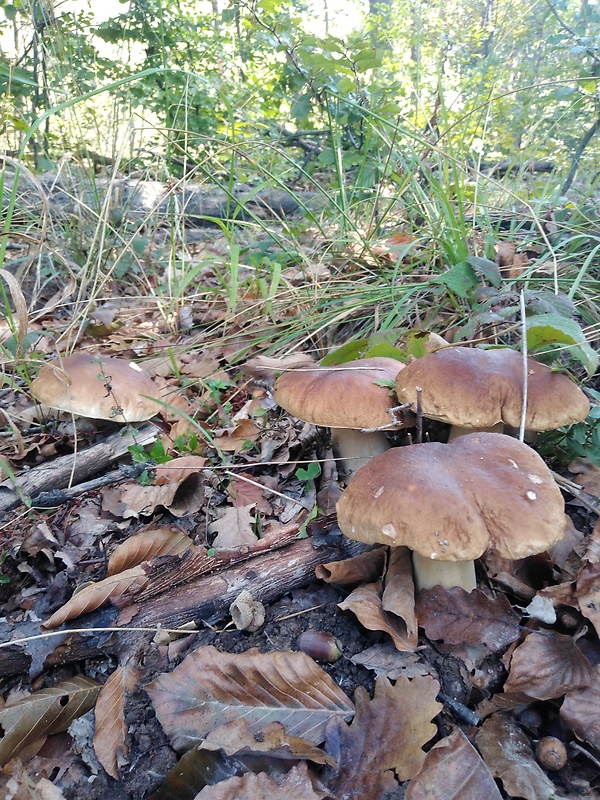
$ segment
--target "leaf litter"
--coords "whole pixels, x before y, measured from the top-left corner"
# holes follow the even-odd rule
[[[254,352],[239,375],[236,357],[251,342],[239,319],[226,342],[163,359],[161,349],[175,347],[175,338],[163,329],[154,344],[136,342],[128,355],[143,356],[165,400],[146,485],[127,479],[110,488],[97,488],[67,505],[17,518],[7,551],[14,591],[5,596],[5,642],[19,638],[19,630],[62,625],[107,628],[96,634],[62,633],[58,645],[4,648],[5,703],[0,707],[2,782],[18,781],[23,796],[57,800],[85,788],[90,800],[101,797],[110,775],[130,798],[326,798],[368,800],[404,795],[409,800],[523,797],[528,799],[592,797],[600,780],[600,695],[598,626],[600,529],[588,533],[594,519],[571,504],[572,535],[545,555],[512,562],[485,555],[477,591],[435,588],[415,595],[408,553],[403,547],[327,557],[342,537],[329,517],[343,489],[323,431],[281,413],[269,393],[279,370],[314,365],[313,357],[299,352],[277,359]],[[307,579],[265,607],[266,619],[257,631],[233,629],[217,592],[211,596],[216,616],[174,632],[157,623],[152,632],[134,634],[136,611],[157,597],[173,609],[194,574],[234,581],[240,597],[288,524],[294,531],[281,553],[301,534],[323,549],[323,558]],[[93,447],[104,429],[61,418],[52,433],[31,433],[16,424],[13,444],[2,453],[16,471],[81,446]],[[341,641],[343,656],[333,665],[296,651],[299,635],[306,630],[326,631]],[[535,744],[556,733],[567,747],[567,765],[551,775],[536,759]],[[199,301],[188,308],[193,322],[226,321],[226,303]],[[498,246],[499,278],[518,275],[527,263],[513,247]],[[597,488],[597,469],[583,460],[571,463],[572,474],[589,494]],[[395,237],[384,242],[381,258],[407,258],[414,240]],[[134,340],[122,329],[104,342],[103,352],[122,355]],[[94,708],[94,741],[85,743],[73,723]],[[70,764],[57,772],[28,773],[28,764]],[[15,396],[9,407],[34,420],[33,410]],[[21,697],[17,676],[29,674],[33,692]],[[227,568],[250,557],[244,579]],[[93,768],[73,766],[75,758],[95,766],[96,789],[87,780]],[[117,634],[115,620],[120,610],[129,628]],[[65,749],[54,759],[43,754],[50,745]],[[299,568],[292,556],[286,566],[291,577]],[[310,464],[321,459],[321,475],[311,472]]]

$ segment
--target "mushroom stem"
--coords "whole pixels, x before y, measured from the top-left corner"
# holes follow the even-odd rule
[[[439,585],[448,588],[459,586],[469,593],[476,588],[476,580],[474,564],[474,560],[464,561],[442,561],[425,557],[413,550],[413,570],[416,590],[419,591]]]
[[[385,452],[391,448],[388,439],[383,431],[365,433],[361,431],[348,428],[331,428],[331,440],[334,453],[340,460],[348,480],[363,466],[369,462],[372,458]]]

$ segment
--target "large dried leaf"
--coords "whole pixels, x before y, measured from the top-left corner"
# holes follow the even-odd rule
[[[273,722],[264,727],[259,733],[252,733],[247,721],[243,719],[237,719],[211,731],[200,746],[202,749],[215,750],[222,750],[228,755],[236,754],[240,755],[266,753],[272,758],[311,760],[316,763],[323,764],[327,763],[334,764],[334,760],[313,743],[303,738],[291,736],[285,732],[284,726],[279,722]]]
[[[343,602],[338,604],[339,609],[352,611],[364,627],[370,630],[383,631],[390,635],[397,649],[403,651],[414,651],[418,643],[416,634],[409,635],[405,622],[391,613],[384,611],[382,604],[382,588],[381,581],[360,586],[351,593]]]
[[[600,667],[595,665],[592,683],[587,688],[577,689],[568,693],[560,710],[560,715],[579,738],[586,741],[596,749],[600,751]]]
[[[230,495],[235,506],[255,506],[257,511],[263,514],[268,514],[272,513],[272,509],[266,495],[267,489],[258,482],[251,474],[243,473],[239,473],[232,476],[228,490],[229,495]]]
[[[305,763],[294,767],[284,776],[271,777],[263,773],[256,774],[249,772],[240,778],[235,777],[212,786],[205,787],[197,796],[196,800],[319,800],[320,795],[314,792]]]
[[[132,536],[116,547],[109,559],[107,571],[107,575],[111,576],[128,569],[139,565],[153,558],[168,555],[172,556],[181,554],[194,547],[192,540],[183,531],[164,526],[157,526]]]
[[[501,800],[501,795],[487,767],[476,750],[459,728],[455,729],[452,734],[439,742],[428,752],[420,770],[410,783],[405,795],[405,800]]]
[[[594,626],[596,633],[600,635],[600,563],[586,563],[581,570],[577,578],[576,591],[576,595],[580,611]]]
[[[0,725],[5,734],[0,741],[0,765],[4,765],[17,753],[31,743],[45,736],[66,730],[74,719],[86,713],[92,708],[101,687],[99,683],[83,677],[76,677],[61,683],[57,686],[39,691],[13,704],[8,704],[0,710]]]
[[[219,431],[216,439],[216,443],[221,450],[229,452],[237,453],[246,447],[248,443],[255,443],[262,432],[251,419],[242,419],[236,427],[228,430]]]
[[[256,543],[257,537],[253,528],[255,524],[255,516],[252,512],[254,506],[233,506],[227,507],[217,520],[211,523],[208,528],[210,534],[218,534],[212,543],[214,548],[231,548]]]
[[[0,770],[0,796],[5,800],[66,800],[63,792],[49,780],[44,777],[40,778],[34,769],[25,767],[19,759],[13,759],[4,769]]]
[[[305,738],[317,744],[323,741],[325,725],[333,717],[349,718],[353,712],[353,704],[322,668],[302,652],[274,652],[262,654],[255,650],[240,654],[221,653],[213,647],[202,647],[190,655],[169,674],[163,674],[146,687],[151,698],[158,718],[176,751],[184,751],[200,743],[214,728],[239,718],[247,719],[251,732],[258,732],[270,722],[280,721],[288,734]]]
[[[335,719],[327,727],[326,750],[338,759],[338,775],[331,790],[336,800],[380,800],[394,787],[393,772],[402,781],[409,780],[419,771],[425,757],[422,747],[436,734],[437,728],[431,721],[443,708],[436,700],[441,685],[432,678],[416,678],[411,681],[402,677],[393,685],[385,678],[377,678],[373,700],[361,686],[355,692],[356,714],[351,726]]]
[[[468,593],[460,587],[446,588],[437,586],[421,591],[417,601],[417,611],[419,623],[425,630],[428,637],[434,640],[441,640],[448,644],[467,644],[471,645],[484,644],[494,652],[501,651],[520,636],[519,617],[512,609],[506,597],[499,593],[493,600],[478,589]]]
[[[120,768],[126,761],[128,750],[126,739],[128,730],[124,717],[125,694],[134,690],[140,677],[141,672],[130,664],[120,666],[111,674],[101,690],[96,703],[95,712],[95,730],[93,741],[95,754],[107,773],[117,780],[120,780]]]
[[[384,589],[382,597],[382,606],[384,611],[392,613],[404,621],[409,639],[416,642],[417,634],[417,623],[415,615],[415,595],[412,566],[411,551],[406,547],[399,546],[391,549],[389,561],[384,580]]]
[[[315,569],[316,577],[328,583],[343,585],[374,582],[382,573],[388,548],[380,547],[351,558],[319,565]]]
[[[141,566],[137,566],[87,586],[77,593],[64,605],[59,609],[44,623],[43,627],[48,629],[57,627],[66,621],[77,617],[84,613],[88,613],[102,606],[110,600],[123,594],[128,590],[134,590],[142,588],[148,582],[148,577]]]
[[[121,494],[121,501],[125,506],[123,513],[124,518],[141,515],[150,516],[158,506],[165,506],[176,516],[181,517],[194,513],[200,509],[204,501],[202,469],[207,459],[197,456],[185,456],[166,463],[156,469],[154,485],[144,486],[136,483],[128,485]]]
[[[194,800],[204,787],[238,775],[237,763],[219,752],[213,751],[193,749],[184,754],[168,772],[163,782],[149,800]]]
[[[569,691],[589,686],[594,678],[593,668],[577,646],[575,640],[571,637],[558,634],[546,635],[533,633],[528,636],[523,644],[516,648],[512,656],[509,675],[504,687],[504,694],[523,693],[533,699],[546,700],[559,697]]]
[[[510,797],[521,798],[528,800],[548,800],[556,794],[556,788],[537,763],[528,738],[508,714],[496,713],[486,720],[477,735],[476,742],[488,767],[493,775],[501,780],[505,791]]]
[[[412,680],[400,677],[394,686],[385,678],[376,679],[374,696],[372,701],[364,688],[359,687],[355,693],[356,715],[350,727],[338,719],[329,724],[327,730],[326,750],[337,758],[339,774],[332,788],[335,800],[377,800],[383,797],[393,784],[393,771],[401,781],[411,779],[419,770],[425,757],[422,747],[436,734],[437,728],[431,721],[443,708],[436,698],[440,688],[437,681],[429,677],[419,677]]]

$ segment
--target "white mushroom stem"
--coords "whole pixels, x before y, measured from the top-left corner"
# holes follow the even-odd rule
[[[331,428],[331,440],[334,453],[340,461],[349,481],[356,472],[373,458],[387,451],[390,447],[389,441],[383,431],[370,432],[366,433],[359,430],[347,428]]]
[[[460,436],[478,432],[499,433],[503,433],[504,427],[504,423],[500,422],[492,426],[477,428],[470,428],[457,425],[452,425],[448,439],[448,444]]]
[[[413,570],[416,589],[418,591],[440,585],[446,588],[458,586],[469,592],[476,588],[476,579],[474,561],[443,561],[425,557],[413,550]]]

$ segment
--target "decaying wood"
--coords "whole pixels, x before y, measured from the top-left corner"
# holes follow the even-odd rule
[[[143,447],[154,442],[159,432],[155,425],[149,424],[137,429],[120,430],[102,441],[84,450],[48,461],[20,474],[16,480],[16,484],[9,480],[0,483],[0,514],[32,500],[38,494],[79,484],[92,476],[109,468],[113,463],[127,454],[129,446],[138,445]]]
[[[352,541],[340,535],[334,543],[321,547],[315,547],[311,538],[297,539],[283,548],[256,555],[244,562],[198,578],[152,598],[121,609],[102,609],[72,622],[71,628],[96,628],[108,626],[121,629],[102,645],[102,651],[108,655],[117,653],[123,658],[137,650],[153,638],[153,633],[143,633],[131,629],[138,628],[176,628],[195,620],[200,629],[204,622],[211,624],[221,621],[229,615],[229,606],[242,590],[248,590],[253,598],[267,604],[272,602],[288,592],[306,585],[315,580],[316,565],[354,556],[368,548],[365,544]],[[68,639],[57,646],[46,660],[44,667],[62,664],[97,656],[99,643],[98,635],[74,634],[70,636],[67,626],[65,632]],[[9,674],[14,667],[15,651],[12,645],[10,658],[6,648],[0,647],[0,677]],[[35,647],[33,643],[22,645],[26,654]]]

